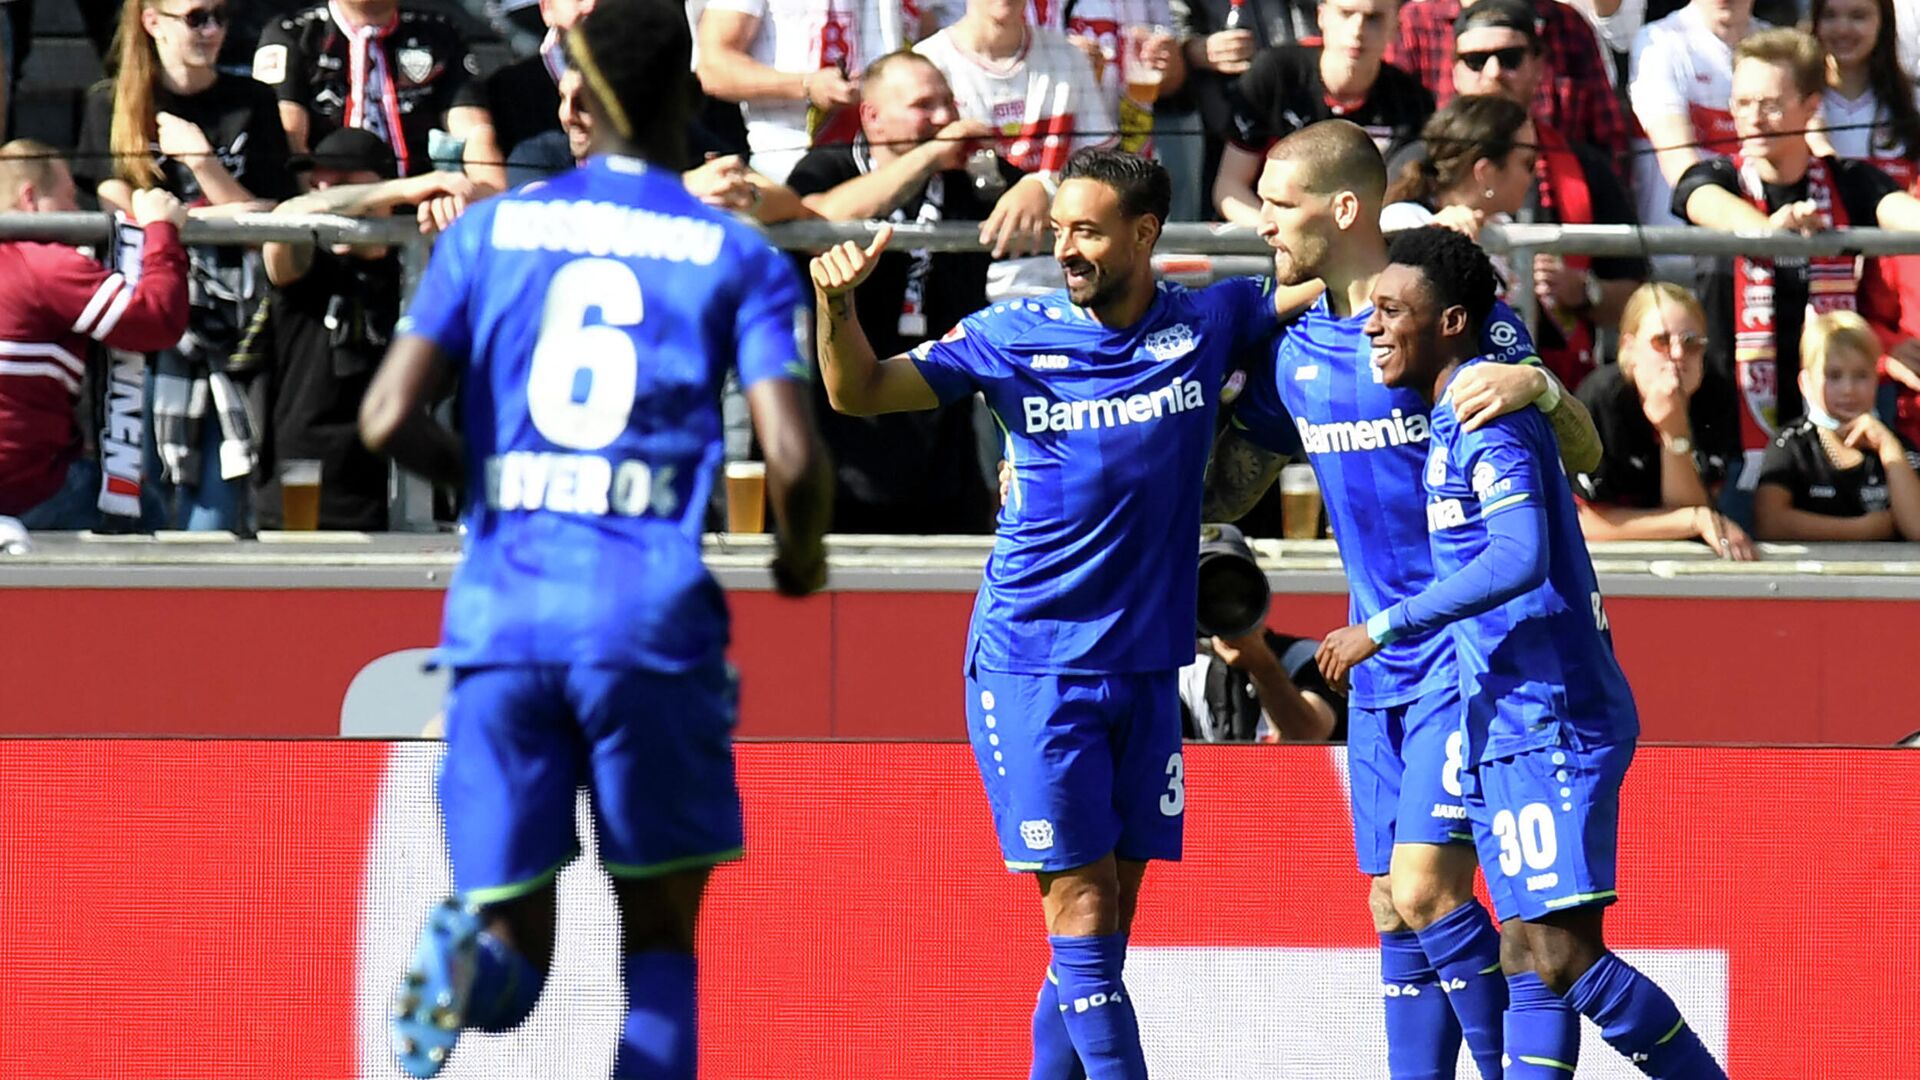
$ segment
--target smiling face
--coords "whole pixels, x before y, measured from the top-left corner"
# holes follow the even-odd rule
[[[1158,234],[1151,224],[1151,214],[1132,218],[1124,212],[1119,194],[1105,183],[1082,176],[1062,182],[1052,204],[1052,224],[1056,235],[1054,255],[1065,276],[1070,300],[1083,308],[1099,308],[1122,298],[1136,277],[1141,261],[1150,259],[1153,239]]]
[[[1845,69],[1866,65],[1880,32],[1881,16],[1878,0],[1826,0],[1813,26],[1815,35],[1836,63]]]
[[[230,16],[227,3],[222,0],[161,0],[142,11],[142,24],[153,41],[158,55],[168,64],[189,68],[205,68],[214,65],[224,41]]]
[[[1746,57],[1737,62],[1733,72],[1730,107],[1743,156],[1782,163],[1804,155],[1805,133],[1809,128],[1820,103],[1819,94],[1802,94],[1796,85],[1792,69],[1786,64]]]
[[[1396,262],[1388,266],[1377,279],[1372,294],[1373,309],[1363,329],[1372,342],[1372,361],[1386,385],[1398,388],[1427,386],[1446,360],[1443,347],[1439,303],[1422,270]]]

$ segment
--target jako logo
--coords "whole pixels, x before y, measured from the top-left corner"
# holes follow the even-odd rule
[[[1069,367],[1070,362],[1068,356],[1057,354],[1036,354],[1031,358],[1030,366],[1036,370],[1063,370]]]
[[[1090,401],[1050,401],[1044,397],[1031,396],[1023,398],[1026,433],[1078,431],[1087,428],[1115,427],[1158,419],[1167,414],[1174,414],[1205,406],[1202,383],[1175,377],[1169,385],[1148,393]]]
[[[1296,423],[1305,451],[1314,454],[1369,451],[1427,441],[1430,436],[1429,418],[1421,413],[1406,417],[1400,409],[1394,409],[1390,417],[1380,419],[1314,424],[1296,417]]]

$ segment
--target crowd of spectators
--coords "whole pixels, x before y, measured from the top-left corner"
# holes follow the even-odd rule
[[[1161,159],[1174,177],[1174,219],[1255,223],[1260,162],[1273,142],[1313,121],[1342,116],[1368,129],[1391,164],[1387,228],[1436,222],[1476,235],[1487,222],[1690,224],[1716,230],[1920,229],[1920,114],[1915,85],[1916,0],[1410,0],[691,0],[703,108],[685,140],[686,186],[709,203],[761,218],[980,223],[983,252],[891,251],[862,290],[862,325],[884,355],[940,335],[984,302],[1057,288],[1060,273],[1043,245],[1056,172],[1075,149],[1114,144]],[[490,8],[497,33],[527,47],[495,65],[439,0],[340,0],[288,13],[260,0],[86,0],[80,6],[111,76],[87,94],[70,150],[14,142],[0,160],[0,205],[16,211],[63,209],[62,184],[82,203],[133,213],[137,192],[164,189],[202,217],[245,211],[383,213],[414,206],[425,227],[445,224],[465,204],[569,167],[585,145],[559,43],[593,0],[518,0]],[[1757,538],[1920,538],[1920,489],[1909,455],[1920,434],[1920,258],[1615,258],[1539,255],[1527,266],[1501,265],[1509,290],[1531,290],[1542,360],[1593,411],[1607,447],[1603,465],[1574,479],[1590,538],[1699,539],[1729,558],[1752,557]],[[323,462],[323,528],[385,528],[388,478],[353,438],[353,411],[398,319],[401,270],[394,252],[277,242],[260,248],[190,246],[187,332],[146,364],[144,473],[170,527],[243,531],[276,525],[275,461]],[[987,532],[994,512],[992,419],[970,402],[914,417],[844,418],[818,406],[839,475],[836,532]],[[0,514],[32,513],[46,493],[6,487],[20,460],[98,459],[97,385],[68,386],[76,418],[50,446],[20,436],[51,365],[21,359],[46,342],[9,342],[0,365]],[[0,2],[0,95],[16,83],[34,0]],[[754,453],[740,422],[729,455]]]

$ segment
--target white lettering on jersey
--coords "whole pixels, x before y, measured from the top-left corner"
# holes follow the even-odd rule
[[[1424,442],[1430,438],[1429,419],[1423,414],[1404,415],[1402,410],[1394,409],[1390,417],[1377,419],[1314,424],[1302,418],[1295,419],[1304,449],[1311,454],[1341,453],[1359,451],[1370,451]]]
[[[1152,420],[1205,406],[1204,389],[1201,383],[1176,376],[1170,384],[1148,393],[1088,401],[1053,401],[1045,397],[1029,396],[1022,399],[1026,434],[1078,431],[1087,428],[1118,427]]]
[[[601,257],[646,258],[706,266],[717,260],[726,237],[718,223],[637,209],[603,201],[509,201],[500,205],[495,213],[491,240],[496,249],[560,252]]]
[[[1491,463],[1483,461],[1474,468],[1471,480],[1472,487],[1477,497],[1483,502],[1507,493],[1512,487],[1512,478],[1496,478],[1495,470]]]
[[[1428,528],[1431,533],[1464,526],[1468,520],[1464,508],[1458,499],[1443,499],[1430,502],[1427,507]]]
[[[1031,358],[1031,367],[1036,370],[1063,370],[1069,367],[1070,362],[1067,356],[1056,354],[1037,354]]]
[[[673,489],[674,469],[655,470],[639,460],[621,461],[617,467],[599,455],[512,451],[486,459],[486,501],[493,510],[547,512],[637,517],[651,512],[670,516],[679,506]]]

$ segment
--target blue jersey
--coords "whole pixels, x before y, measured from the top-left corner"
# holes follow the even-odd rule
[[[1371,306],[1342,319],[1332,314],[1324,294],[1280,334],[1270,373],[1250,376],[1232,414],[1235,425],[1248,440],[1280,454],[1309,454],[1348,581],[1353,622],[1423,590],[1434,579],[1420,480],[1430,433],[1428,405],[1415,391],[1388,387],[1371,361],[1371,343],[1363,331]],[[1364,708],[1387,708],[1456,687],[1458,680],[1450,640],[1438,632],[1398,639],[1352,673],[1351,703]],[[1489,320],[1483,342],[1492,359],[1507,362],[1533,357],[1533,343],[1514,311],[1500,303]]]
[[[688,196],[677,175],[625,158],[596,157],[578,171],[473,206],[442,238],[399,331],[430,340],[461,375],[468,500],[466,554],[450,586],[439,658],[456,667],[521,663],[605,664],[677,672],[714,659],[728,642],[724,597],[701,561],[700,533],[722,448],[719,400],[726,369],[737,364],[743,386],[774,377],[806,378],[807,309],[791,264],[752,230]]]
[[[1488,545],[1487,518],[1529,506],[1543,509],[1547,578],[1543,584],[1483,613],[1450,624],[1467,708],[1468,761],[1481,762],[1555,745],[1584,749],[1637,737],[1640,728],[1631,691],[1616,660],[1601,595],[1552,428],[1537,410],[1527,409],[1495,420],[1473,432],[1462,431],[1449,404],[1433,411],[1431,448],[1424,477],[1434,568],[1443,580],[1458,573]]]
[[[1234,352],[1262,343],[1275,324],[1269,282],[1237,278],[1200,291],[1161,283],[1146,315],[1129,327],[1111,330],[1071,303],[1063,291],[994,306],[966,318],[949,334],[912,352],[920,371],[944,404],[980,390],[1005,433],[1005,455],[1015,474],[973,614],[968,661],[990,670],[1019,673],[1110,674],[1175,669],[1191,661],[1194,635],[1201,490],[1222,385]]]

